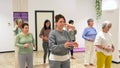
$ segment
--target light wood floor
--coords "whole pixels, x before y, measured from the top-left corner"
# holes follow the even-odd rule
[[[0,68],[15,68],[15,61],[14,52],[10,52],[12,53],[1,53],[0,56]],[[78,53],[74,53],[74,55],[76,59],[72,59],[70,60],[71,64],[71,68],[85,68],[83,64],[84,58],[84,52],[76,52]],[[34,68],[49,68],[49,66],[48,62],[45,64],[43,64],[43,57],[42,59],[43,55],[43,52],[37,51],[38,52],[34,52]],[[120,68],[120,64],[116,64],[112,63],[112,68]],[[92,67],[88,67],[91,68],[97,68],[94,66],[90,66]]]

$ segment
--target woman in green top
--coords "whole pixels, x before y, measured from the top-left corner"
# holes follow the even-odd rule
[[[33,36],[32,34],[28,32],[29,30],[29,25],[27,23],[23,23],[22,26],[22,32],[16,36],[16,40],[15,44],[19,49],[18,53],[19,67],[21,68],[25,68],[25,63],[27,63],[27,67],[29,68],[33,68],[33,47],[35,47],[36,49],[36,47]]]

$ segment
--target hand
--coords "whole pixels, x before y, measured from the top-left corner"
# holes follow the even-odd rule
[[[70,42],[67,41],[64,45],[65,48],[69,48],[71,45],[72,47],[72,44],[74,43]]]
[[[36,45],[32,46],[36,49]]]
[[[15,25],[15,29],[18,29],[19,28],[18,25]]]
[[[94,39],[92,38],[90,38],[89,41],[94,42]]]
[[[75,29],[75,27],[71,24],[66,24],[67,29]]]
[[[42,38],[47,41],[49,39],[47,38],[49,37],[45,36]]]
[[[103,48],[108,52],[114,51],[113,50],[113,48],[109,47],[111,46],[107,46]]]
[[[76,49],[78,47],[78,43],[77,42],[73,42],[73,45]]]
[[[68,31],[74,31],[72,29],[68,29]]]
[[[18,25],[16,25],[16,28],[18,28]]]
[[[28,43],[27,43],[23,45],[25,46],[23,47],[27,48],[31,45]]]

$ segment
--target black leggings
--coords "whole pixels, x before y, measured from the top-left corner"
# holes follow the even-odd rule
[[[70,50],[71,54],[72,57],[73,55],[73,50],[74,49]],[[75,40],[72,40],[73,43]]]
[[[43,46],[44,54],[43,58],[44,56],[43,60],[45,64],[46,62],[47,53],[49,58],[50,53],[49,48],[49,43],[47,42],[43,42]]]

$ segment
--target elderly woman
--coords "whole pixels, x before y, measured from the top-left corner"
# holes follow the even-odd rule
[[[17,37],[15,36],[22,32],[22,24],[25,22],[20,18],[19,17],[16,21],[16,24],[13,31],[14,31],[15,37]],[[19,48],[15,46],[15,68],[19,68],[18,65],[19,67],[18,62],[18,57],[17,59],[18,55],[18,52]]]
[[[14,31],[15,35],[19,34],[22,30],[22,24],[25,22],[20,18],[19,17],[16,21],[16,25],[13,31]]]
[[[94,20],[90,18],[90,19],[87,20],[88,27],[85,28],[83,33],[82,36],[84,40],[85,38],[85,47],[86,51],[85,49],[85,54],[84,65],[88,67],[89,65],[94,66],[94,62],[95,54],[94,42],[97,32],[95,28],[93,27],[94,23]]]
[[[105,21],[102,26],[102,31],[97,34],[94,44],[96,45],[97,49],[97,68],[111,68],[112,54],[114,50],[113,41],[112,43],[111,33],[109,32],[109,28],[110,29],[112,25],[109,21]]]

